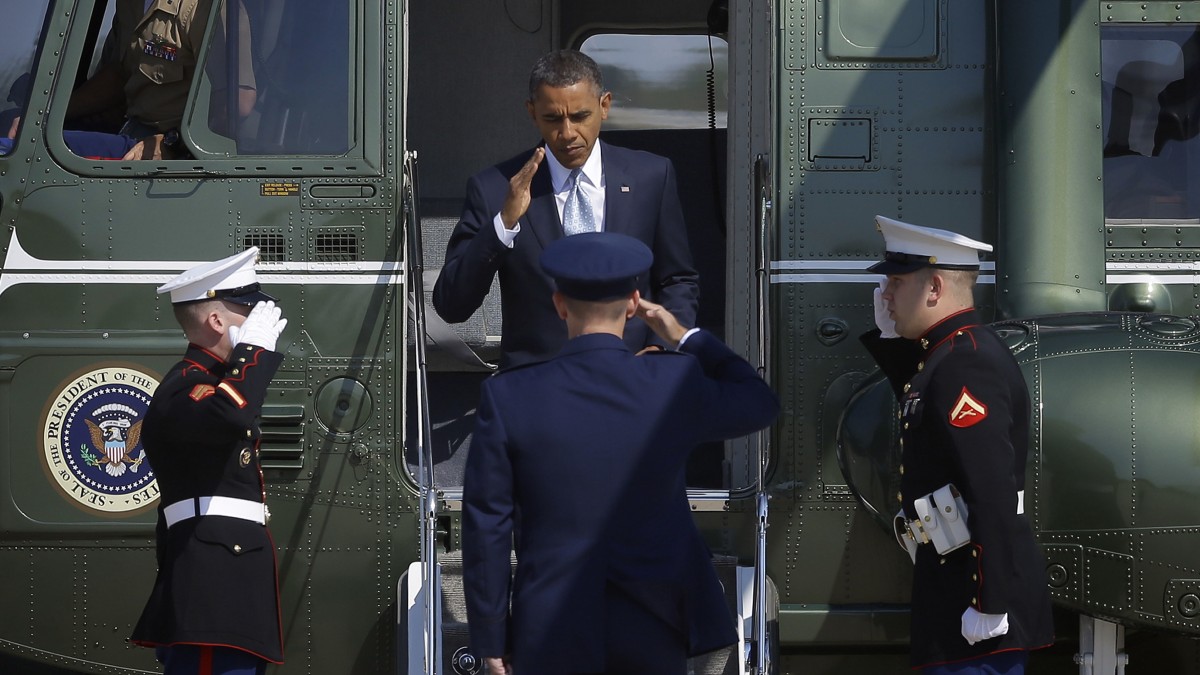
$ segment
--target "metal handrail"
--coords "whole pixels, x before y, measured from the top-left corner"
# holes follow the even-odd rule
[[[436,530],[439,505],[434,480],[432,450],[429,441],[433,433],[429,405],[426,352],[426,324],[424,294],[424,269],[420,222],[418,214],[417,154],[408,151],[405,155],[404,176],[404,218],[407,249],[408,304],[415,330],[414,349],[416,376],[416,403],[418,419],[415,442],[418,459],[417,479],[421,508],[420,546],[425,632],[424,654],[426,674],[435,675],[440,671],[440,632],[438,628],[438,602],[440,595],[436,542]]]
[[[754,182],[756,201],[757,230],[755,240],[756,307],[757,315],[757,356],[760,375],[768,381],[769,338],[771,327],[769,317],[770,259],[771,246],[770,235],[770,221],[772,209],[770,171],[767,157],[761,154],[756,157]],[[769,456],[769,433],[764,430],[757,433],[758,461],[755,489],[756,497],[756,542],[753,593],[752,630],[755,648],[751,673],[766,675],[769,667],[766,631],[766,606],[767,576],[766,572],[768,511],[769,496],[766,491],[766,469]]]

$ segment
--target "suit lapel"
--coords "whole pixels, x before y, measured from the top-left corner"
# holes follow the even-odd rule
[[[622,155],[618,149],[606,143],[602,143],[602,157],[604,166],[605,186],[605,212],[604,227],[605,231],[629,234],[632,221],[629,216],[632,208],[633,192],[632,178],[628,171]]]
[[[556,240],[563,237],[563,231],[557,211],[548,165],[543,161],[536,173],[531,184],[531,202],[524,219],[543,249]]]

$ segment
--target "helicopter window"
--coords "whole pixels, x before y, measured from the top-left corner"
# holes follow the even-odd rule
[[[190,131],[193,142],[203,154],[234,155],[342,155],[350,148],[352,135],[351,122],[354,41],[350,23],[352,6],[347,0],[283,0],[268,3],[244,2],[242,20],[227,12],[225,34],[241,36],[237,40],[213,41],[209,47],[208,62],[193,98]],[[251,106],[239,92],[247,87],[231,87],[227,84],[238,76],[245,80],[247,62],[251,63],[255,89]],[[234,129],[227,129],[229,118],[241,120]]]
[[[168,11],[154,2],[124,4],[113,0],[95,4],[83,51],[90,56],[78,68],[63,127],[65,144],[75,153],[96,158],[116,159],[124,155],[133,141],[158,133],[167,134],[176,129],[182,134],[188,134],[186,101],[195,99],[196,84],[205,78],[193,76],[194,68],[203,63],[205,69],[224,75],[227,70],[226,60],[232,52],[238,86],[234,87],[236,95],[250,94],[243,109],[237,107],[239,118],[248,114],[255,91],[248,6],[245,0],[219,0],[211,20],[209,3],[197,3],[197,13],[181,20],[176,42],[165,43],[156,52],[150,49],[159,37],[149,40],[150,31],[159,31]],[[214,101],[207,130],[230,138],[233,133],[217,101],[225,101],[223,90],[225,79],[219,75],[206,91],[213,94],[205,99]],[[143,50],[136,43],[143,38],[148,46]],[[135,77],[144,85],[147,79],[158,83],[138,86]],[[138,69],[147,75],[133,75]]]
[[[28,101],[30,89],[31,72],[45,17],[48,0],[23,3],[21,11],[8,11],[4,20],[0,22],[0,95],[7,97],[0,106],[0,155],[7,155],[11,150],[18,125]]]
[[[99,15],[98,24],[89,28],[89,38],[88,42],[91,46],[91,57],[87,64],[86,76],[81,77],[78,81],[92,77],[99,69],[105,59],[105,49],[112,49],[111,45],[106,47],[107,37],[110,33],[116,5],[115,0],[105,3],[101,0],[101,6],[96,9],[95,13]]]
[[[1194,187],[1200,174],[1200,27],[1193,25],[1111,25],[1102,27],[1103,170],[1106,219],[1178,220],[1200,218],[1200,191]]]
[[[668,129],[725,128],[727,112],[727,43],[722,38],[703,35],[596,34],[585,40],[579,49],[593,58],[603,70],[606,86],[613,95],[612,107],[605,125],[605,129]]]

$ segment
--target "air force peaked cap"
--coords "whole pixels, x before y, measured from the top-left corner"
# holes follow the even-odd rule
[[[993,251],[993,246],[950,231],[914,225],[877,215],[875,219],[878,229],[885,238],[885,259],[869,267],[868,271],[880,274],[905,274],[926,267],[946,269],[977,270],[980,266],[979,251]]]
[[[627,295],[639,287],[640,282],[651,267],[653,255],[649,248],[638,239],[622,234],[607,232],[591,232],[569,236],[552,242],[540,256],[541,267],[555,282],[558,291],[570,298],[587,301],[597,301],[617,298]]]
[[[173,305],[204,300],[220,299],[243,305],[253,305],[260,301],[276,300],[271,296],[261,291],[253,266],[257,263],[259,248],[252,247],[240,253],[217,261],[201,264],[190,268],[157,289],[158,294],[169,292]]]

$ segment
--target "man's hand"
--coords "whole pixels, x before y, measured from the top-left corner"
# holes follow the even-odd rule
[[[875,323],[881,332],[880,337],[889,339],[900,337],[896,331],[896,326],[895,321],[891,318],[882,294],[886,287],[888,281],[885,277],[880,283],[878,288],[874,289],[873,295]]]
[[[125,161],[148,160],[159,160],[164,158],[162,153],[164,134],[154,134],[154,135],[146,137],[137,142],[122,158]]]
[[[972,607],[968,607],[961,616],[961,633],[966,641],[972,645],[980,641],[1006,634],[1009,629],[1007,614],[990,614],[980,613]]]
[[[636,314],[665,342],[671,346],[677,346],[687,331],[666,308],[640,297]]]
[[[287,325],[287,319],[281,317],[282,310],[272,301],[259,301],[251,311],[241,326],[229,325],[229,334],[231,345],[235,347],[240,343],[245,343],[258,346],[271,351],[275,351],[277,339]]]
[[[485,671],[488,675],[513,675],[514,672],[511,666],[505,658],[491,657],[484,657]]]
[[[520,218],[526,213],[531,201],[531,195],[530,188],[533,177],[536,173],[545,153],[544,147],[538,147],[528,161],[510,180],[510,188],[500,215],[505,228],[510,230],[515,228]]]
[[[21,117],[19,116],[14,118],[14,119],[6,133],[7,138],[14,139],[21,121]]]

